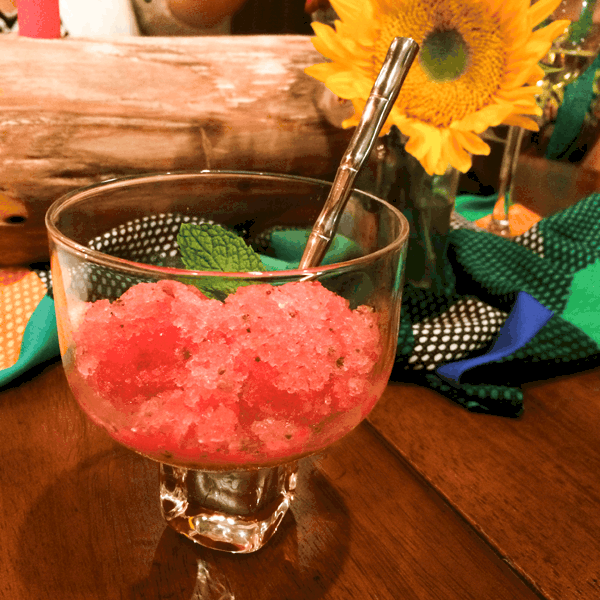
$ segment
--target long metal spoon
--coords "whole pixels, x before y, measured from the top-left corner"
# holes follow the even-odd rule
[[[354,180],[373,148],[375,141],[395,102],[405,78],[419,50],[418,44],[413,39],[396,37],[392,42],[374,85],[368,98],[359,123],[338,168],[329,194],[323,208],[312,229],[299,266],[302,269],[319,266],[335,234],[339,220],[349,197]]]

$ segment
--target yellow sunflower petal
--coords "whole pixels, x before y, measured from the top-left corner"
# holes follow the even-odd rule
[[[518,115],[512,115],[506,119],[505,118],[504,124],[509,125],[518,126],[531,131],[538,131],[539,127],[537,123],[531,119],[524,116]]]
[[[443,174],[448,163],[465,174],[471,167],[472,163],[471,155],[465,149],[461,143],[459,138],[456,133],[445,129],[443,137],[442,155],[445,159],[436,165],[436,170],[439,174]],[[440,173],[438,172],[442,169],[445,169]]]
[[[464,149],[472,154],[479,155],[489,155],[491,147],[478,136],[469,131],[461,131],[457,129],[453,129],[452,134],[454,137],[461,145]]]
[[[517,88],[528,84],[531,80],[534,67],[532,64],[525,61],[520,64],[521,68],[519,68],[517,64],[510,73],[507,73],[507,77],[505,83],[505,87],[511,89]]]
[[[562,0],[539,0],[530,6],[528,13],[529,23],[532,28],[540,23],[554,12],[561,4]]]
[[[391,129],[392,125],[394,125],[395,124],[388,119],[384,124],[381,129],[379,135],[380,137],[385,135],[389,133]]]
[[[542,109],[534,102],[517,101],[512,103],[512,114],[535,115],[540,116],[542,113]]]
[[[347,119],[343,121],[342,126],[345,129],[358,125],[363,109],[364,111],[365,102],[358,99],[352,99],[352,103],[355,111],[353,115]]]
[[[567,20],[559,20],[552,23],[546,27],[533,32],[530,38],[521,50],[521,60],[532,59],[540,60],[548,51],[552,45],[552,40],[566,32],[570,22]]]
[[[502,15],[503,11],[503,4],[502,0],[486,0],[486,9],[491,15],[498,16]]]
[[[323,55],[332,60],[344,62],[350,65],[354,63],[357,52],[357,45],[354,40],[342,37],[337,34],[333,28],[321,23],[313,23],[313,28],[317,36],[311,39],[315,49]]]
[[[373,12],[370,0],[329,0],[336,13],[342,21],[347,21],[359,19],[362,17],[369,19],[373,19]]]
[[[308,75],[320,81],[325,82],[328,78],[346,68],[334,63],[319,63],[305,68],[304,72]]]
[[[348,129],[357,126],[360,120],[360,116],[355,113],[353,116],[347,119],[342,122],[342,128],[344,129]]]
[[[517,0],[512,4],[516,5],[511,14],[508,9],[500,16],[503,36],[508,53],[516,52],[518,49],[528,37],[531,32],[527,25],[527,16],[525,10],[519,10],[518,5],[523,5],[522,0]]]
[[[425,131],[415,128],[412,122],[407,119],[400,127],[402,132],[409,138],[405,145],[406,151],[413,155],[418,160],[422,163],[429,150],[430,144],[434,140],[426,135]]]
[[[471,114],[459,121],[455,122],[450,126],[462,131],[472,131],[476,133],[481,133],[491,126],[496,126],[502,124],[505,118],[511,114],[512,109],[510,105],[503,105],[496,104],[485,107],[477,112]]]
[[[569,20],[564,19],[554,21],[546,26],[531,33],[530,43],[534,42],[537,43],[544,41],[551,45],[552,41],[565,32],[570,24]]]
[[[545,75],[544,70],[538,65],[536,65],[531,71],[530,79],[528,81],[529,84],[533,84],[541,80],[542,80]]]
[[[335,28],[338,35],[347,38],[352,39],[357,43],[364,46],[372,45],[377,40],[377,30],[373,28],[366,28],[361,26],[361,22],[355,23],[348,23],[337,20],[335,23]],[[361,56],[359,54],[356,58],[360,60]],[[368,55],[364,54],[366,58]]]
[[[372,87],[372,82],[362,77],[354,75],[346,70],[329,76],[326,81],[327,87],[335,94],[344,99],[349,99],[368,96]]]
[[[520,87],[538,87],[540,82],[544,76],[544,71],[540,68],[534,67],[529,70],[528,74],[525,72],[526,78],[524,83],[521,77],[519,78],[520,84],[516,85],[517,81],[516,77],[516,73],[513,73],[508,76],[503,87],[498,91],[511,91],[519,88]]]
[[[323,39],[323,41],[327,41],[331,37],[335,36],[335,29],[329,25],[317,21],[313,21],[311,24],[312,29],[319,39]]]
[[[502,22],[510,24],[514,26],[516,23],[521,22],[527,14],[529,4],[525,4],[522,0],[500,0],[500,11],[498,16]]]
[[[433,175],[441,156],[442,137],[440,129],[415,121],[409,121],[406,130],[411,131],[409,140],[405,146],[406,150],[418,159],[428,174]]]
[[[508,102],[516,102],[524,99],[531,100],[535,102],[535,95],[540,91],[536,86],[525,86],[512,89],[508,89],[500,90],[496,96]]]
[[[320,29],[323,24],[317,23],[313,23],[313,27],[319,24],[319,27],[314,29],[317,36],[310,39],[315,49],[323,56],[333,61],[337,61],[342,62],[351,60],[350,56],[345,57],[338,47],[334,37],[332,35],[333,30],[330,28],[324,29]]]

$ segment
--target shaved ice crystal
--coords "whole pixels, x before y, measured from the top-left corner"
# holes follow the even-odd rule
[[[223,302],[205,297],[197,288],[173,280],[134,285],[117,301],[100,300],[89,305],[79,329],[74,333],[76,370],[96,399],[86,407],[102,423],[103,405],[107,414],[124,416],[120,424],[111,423],[111,433],[125,443],[145,453],[167,452],[174,456],[243,463],[257,458],[274,459],[306,452],[318,444],[318,436],[325,422],[343,421],[350,410],[374,404],[372,371],[382,352],[376,314],[365,305],[351,311],[348,302],[316,282],[300,282],[274,286],[263,284],[241,286]]]

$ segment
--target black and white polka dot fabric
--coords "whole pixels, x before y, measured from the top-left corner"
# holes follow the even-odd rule
[[[513,238],[512,241],[521,245],[527,248],[541,257],[544,258],[544,243],[543,236],[539,228],[539,224],[535,223],[529,230],[522,234]]]
[[[455,230],[458,229],[468,229],[476,231],[485,231],[473,222],[467,219],[459,213],[453,210],[451,217],[450,228]]]
[[[509,239],[490,234],[458,215],[453,216],[448,242],[447,256],[454,280],[446,276],[448,284],[439,289],[418,289],[410,283],[405,288],[397,358],[392,378],[401,381],[411,380],[436,390],[470,410],[514,417],[523,411],[522,384],[555,375],[564,375],[600,365],[600,321],[597,317],[598,298],[597,275],[600,268],[600,194],[593,194],[574,205],[540,221],[522,235]],[[523,291],[553,314],[539,331],[510,354],[499,359],[492,358],[463,373],[459,382],[438,374],[437,367],[443,364],[482,356],[491,349],[514,304],[516,298]]]
[[[183,267],[179,257],[177,234],[182,223],[213,223],[199,217],[170,213],[161,214],[147,216],[127,222],[89,241],[88,246],[93,249],[115,257],[156,266],[175,267]],[[116,272],[112,269],[86,262],[78,267],[83,270],[78,277],[73,277],[73,285],[81,284],[78,293],[89,301],[94,301],[102,298],[117,299],[129,288],[139,283],[153,280]]]
[[[433,371],[439,365],[449,361],[459,360],[472,352],[485,347],[496,336],[507,317],[507,313],[494,308],[475,298],[463,298],[448,308],[443,314],[430,318],[426,318],[422,321],[413,325],[412,330],[415,342],[412,353],[407,362],[405,369]]]
[[[128,222],[91,240],[88,244],[90,248],[118,257],[137,262],[145,262],[155,265],[163,265],[168,263],[169,258],[173,259],[178,256],[177,234],[182,223],[211,223],[213,222],[191,216],[168,213],[148,216]]]

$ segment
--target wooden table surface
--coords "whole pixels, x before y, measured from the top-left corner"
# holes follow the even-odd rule
[[[159,511],[157,464],[121,447],[83,415],[70,392],[59,361],[36,368],[0,391],[0,585],[1,600],[131,600],[136,599],[255,600],[346,599],[416,600],[600,600],[600,369],[527,385],[524,415],[516,420],[470,413],[434,392],[409,384],[391,383],[368,420],[326,452],[302,461],[297,496],[277,535],[264,549],[252,555],[231,555],[201,548],[167,527]],[[529,203],[535,205],[538,184],[522,188],[533,190]]]
[[[472,414],[431,391],[407,384],[391,384],[367,422],[323,454],[302,461],[298,495],[275,538],[263,550],[251,555],[231,555],[201,548],[167,527],[160,516],[156,464],[119,446],[82,414],[67,385],[61,364],[56,361],[25,376],[0,392],[0,454],[4,462],[0,474],[0,598],[16,600],[59,599],[304,599],[535,600],[598,600],[600,592],[600,370],[528,386],[523,418],[513,419]]]

